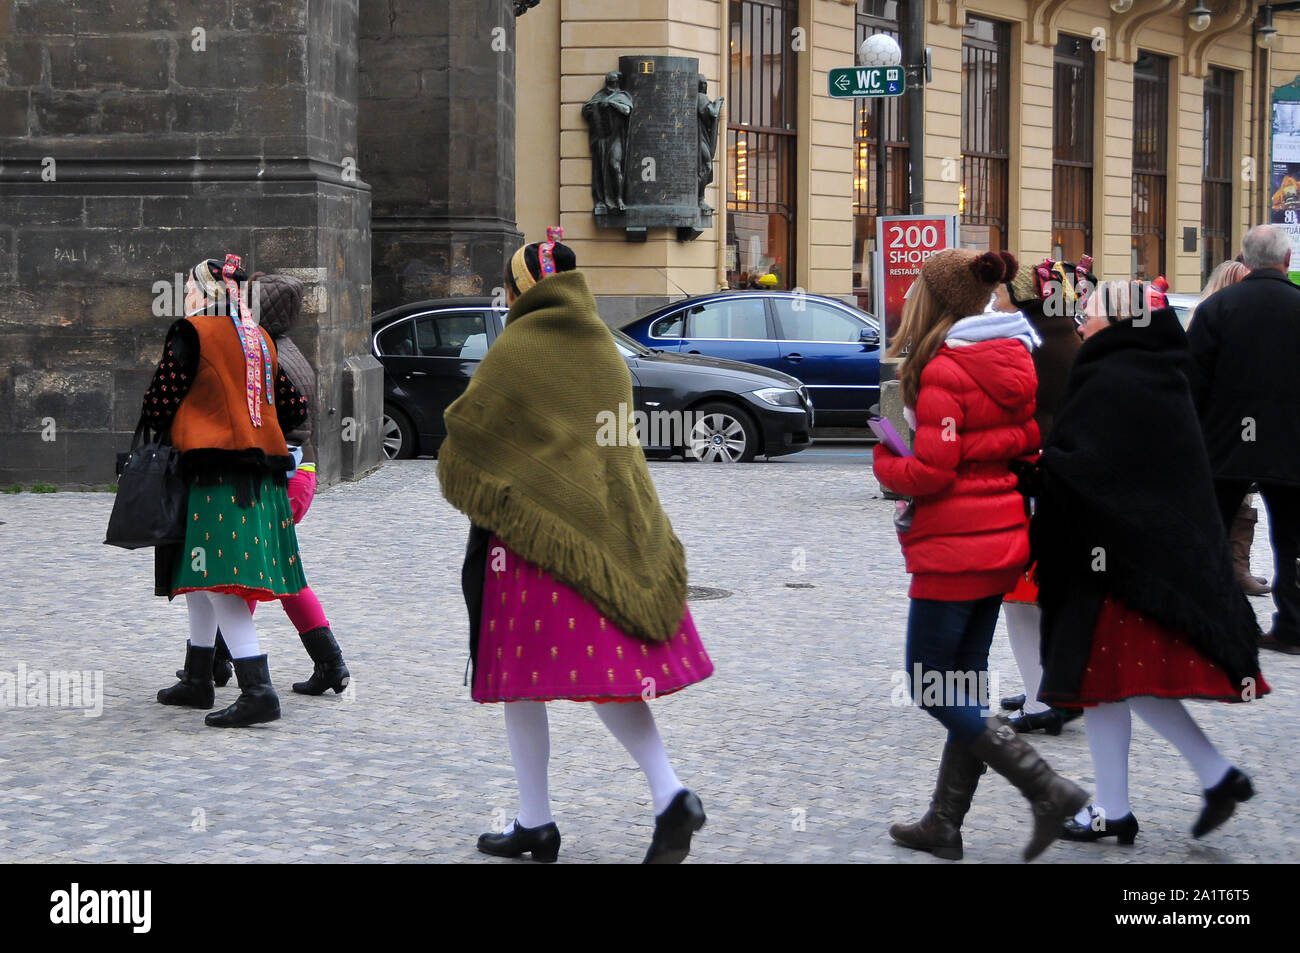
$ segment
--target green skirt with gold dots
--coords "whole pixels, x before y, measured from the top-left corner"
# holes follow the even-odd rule
[[[188,500],[187,533],[173,577],[172,595],[201,590],[228,593],[263,602],[298,593],[306,586],[286,487],[267,475],[255,488],[250,506],[240,506],[232,483],[219,478],[211,485],[191,484]]]

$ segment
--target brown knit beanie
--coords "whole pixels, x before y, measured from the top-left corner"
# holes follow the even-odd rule
[[[930,257],[922,267],[921,275],[931,293],[954,315],[962,317],[983,313],[996,286],[1015,275],[1019,266],[1015,258],[1008,252],[990,252],[979,253],[966,249],[946,249]]]

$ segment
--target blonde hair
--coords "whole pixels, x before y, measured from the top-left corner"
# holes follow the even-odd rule
[[[1194,316],[1196,308],[1209,297],[1222,289],[1240,281],[1250,273],[1250,269],[1240,262],[1235,260],[1221,262],[1211,273],[1205,287],[1194,305],[1189,311],[1189,323]]]
[[[899,375],[904,403],[915,408],[919,395],[921,374],[928,363],[934,356],[959,317],[948,310],[930,290],[924,278],[919,276],[905,302],[899,330],[888,348],[887,356],[893,357],[904,356]]]

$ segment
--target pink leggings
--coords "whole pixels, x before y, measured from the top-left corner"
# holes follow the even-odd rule
[[[280,601],[286,614],[300,634],[329,625],[320,602],[309,586],[305,586],[297,595],[283,597]],[[299,469],[289,480],[288,493],[295,524],[300,523],[313,501],[317,474]],[[256,611],[256,600],[249,600],[250,613]]]

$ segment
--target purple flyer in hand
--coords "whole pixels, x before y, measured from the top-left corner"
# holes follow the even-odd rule
[[[887,448],[897,456],[913,456],[912,451],[887,418],[881,417],[871,417],[868,422],[870,429]]]

